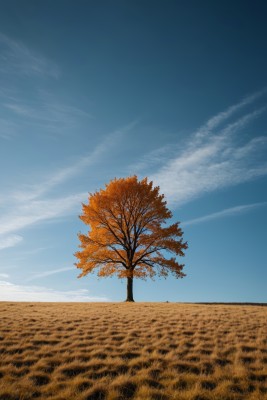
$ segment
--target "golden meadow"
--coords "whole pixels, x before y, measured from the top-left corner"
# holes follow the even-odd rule
[[[212,305],[165,303],[15,303],[1,302],[0,310],[0,400],[52,399],[57,400],[117,400],[121,399],[164,400],[170,399],[189,400],[257,400],[267,399],[267,307],[244,305]]]

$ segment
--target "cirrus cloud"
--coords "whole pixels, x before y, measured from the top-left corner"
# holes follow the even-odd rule
[[[172,205],[177,207],[206,194],[213,191],[219,190],[252,180],[267,175],[267,136],[259,135],[247,141],[236,134],[266,111],[266,106],[247,112],[228,124],[228,119],[234,116],[237,111],[239,112],[265,94],[265,90],[243,100],[229,109],[213,117],[204,125],[194,133],[177,155],[170,158],[150,177],[156,185],[160,186],[161,190]]]
[[[109,301],[108,297],[102,296],[90,296],[88,289],[82,289],[66,291],[62,291],[39,286],[30,286],[14,284],[7,281],[0,281],[0,301],[15,301],[38,302],[104,302]]]

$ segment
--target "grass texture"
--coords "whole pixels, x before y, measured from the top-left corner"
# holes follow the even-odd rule
[[[123,400],[127,399],[144,400],[258,400],[267,399],[267,307],[243,305],[211,305],[163,303],[13,303],[1,302],[0,307],[0,400],[52,399],[57,400]]]

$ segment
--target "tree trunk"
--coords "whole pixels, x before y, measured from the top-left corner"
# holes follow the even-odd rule
[[[133,295],[133,277],[128,277],[127,280],[127,297],[126,302],[134,302]]]

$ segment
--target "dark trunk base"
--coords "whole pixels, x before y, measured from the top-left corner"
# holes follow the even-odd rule
[[[126,302],[134,302],[133,295],[133,277],[128,277],[127,280],[127,297]]]

